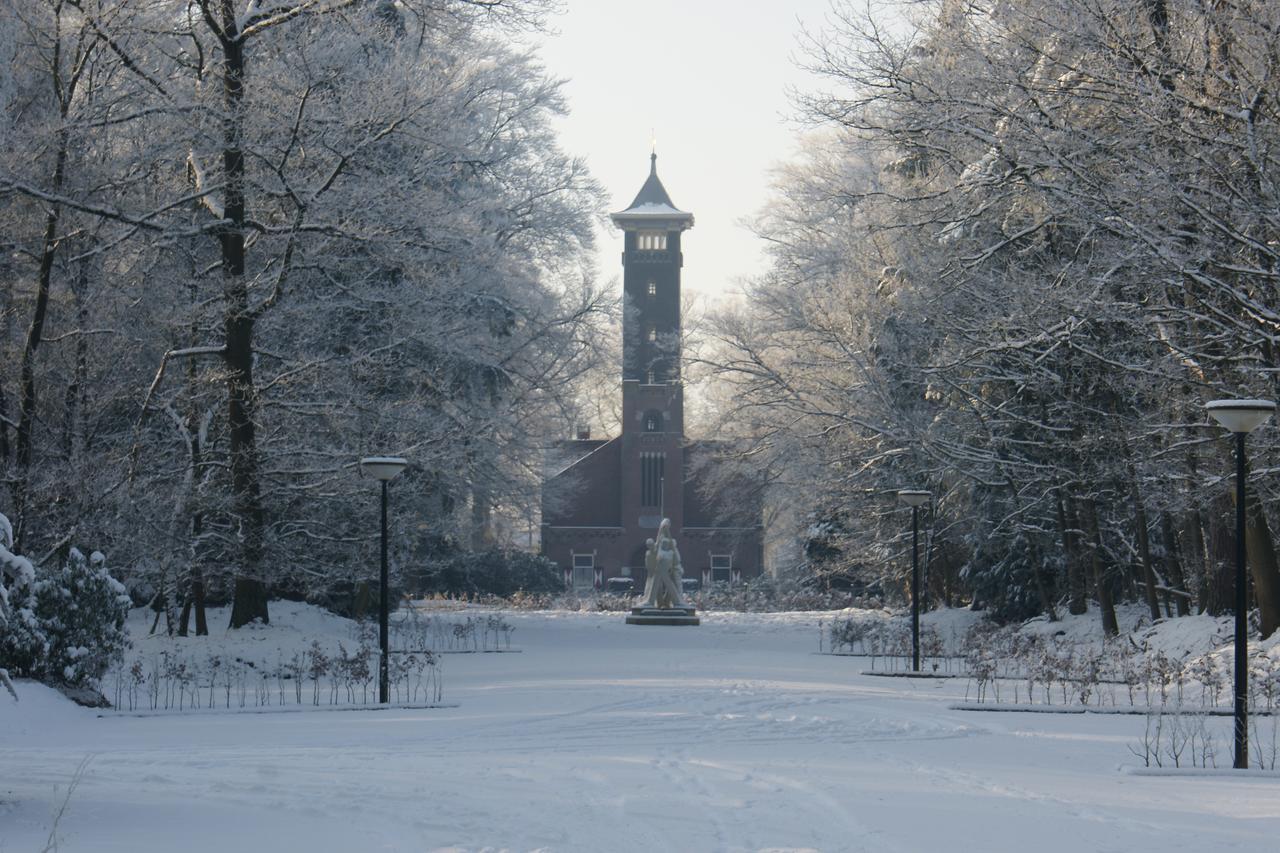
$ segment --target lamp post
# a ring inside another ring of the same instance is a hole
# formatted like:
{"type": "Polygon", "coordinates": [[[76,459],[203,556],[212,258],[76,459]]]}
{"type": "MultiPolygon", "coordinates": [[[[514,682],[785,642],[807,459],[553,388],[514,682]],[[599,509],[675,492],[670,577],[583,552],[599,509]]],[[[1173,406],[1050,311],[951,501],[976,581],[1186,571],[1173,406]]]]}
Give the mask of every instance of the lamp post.
{"type": "Polygon", "coordinates": [[[1234,768],[1245,770],[1248,766],[1247,741],[1247,694],[1248,690],[1247,641],[1246,526],[1245,437],[1269,418],[1277,408],[1275,402],[1262,400],[1228,400],[1209,401],[1205,407],[1218,423],[1236,435],[1236,548],[1234,674],[1234,768]]]}
{"type": "Polygon", "coordinates": [[[919,623],[919,603],[920,599],[918,549],[918,508],[929,501],[931,493],[925,490],[898,490],[898,499],[912,508],[912,574],[911,587],[912,609],[912,667],[914,672],[920,672],[919,623]]]}
{"type": "Polygon", "coordinates": [[[379,646],[380,650],[379,673],[379,703],[384,704],[389,702],[389,671],[388,667],[389,637],[389,589],[388,566],[388,483],[400,473],[408,464],[404,458],[377,456],[360,459],[361,471],[381,481],[381,553],[379,619],[379,646]]]}

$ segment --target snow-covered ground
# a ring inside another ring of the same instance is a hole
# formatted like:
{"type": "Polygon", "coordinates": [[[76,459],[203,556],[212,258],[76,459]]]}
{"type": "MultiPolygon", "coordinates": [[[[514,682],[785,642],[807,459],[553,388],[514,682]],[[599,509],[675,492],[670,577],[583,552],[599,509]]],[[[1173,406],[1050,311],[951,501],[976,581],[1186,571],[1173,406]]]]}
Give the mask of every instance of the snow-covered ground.
{"type": "MultiPolygon", "coordinates": [[[[0,696],[0,851],[61,851],[394,850],[716,851],[751,850],[898,851],[1136,851],[1275,850],[1280,836],[1280,779],[1268,775],[1145,777],[1122,772],[1144,727],[1143,717],[960,712],[946,709],[964,694],[964,680],[916,680],[861,676],[861,658],[817,655],[817,614],[708,614],[699,628],[625,626],[621,614],[509,613],[519,654],[446,656],[444,708],[421,710],[289,710],[270,714],[197,712],[153,717],[98,716],[37,685],[19,682],[20,704],[0,696]]],[[[277,624],[235,642],[269,645],[298,632],[283,607],[272,612],[277,624]]],[[[347,630],[312,621],[305,630],[347,630]]],[[[294,620],[316,619],[300,607],[294,620]]]]}

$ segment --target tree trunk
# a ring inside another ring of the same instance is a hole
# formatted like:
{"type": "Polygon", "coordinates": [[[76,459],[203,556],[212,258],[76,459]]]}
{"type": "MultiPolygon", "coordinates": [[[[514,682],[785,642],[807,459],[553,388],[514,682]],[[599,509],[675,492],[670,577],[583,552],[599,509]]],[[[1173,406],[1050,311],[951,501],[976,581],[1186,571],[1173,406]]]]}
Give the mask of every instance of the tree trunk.
{"type": "MultiPolygon", "coordinates": [[[[0,384],[0,463],[8,464],[11,454],[10,431],[10,420],[8,398],[4,390],[3,384],[0,384]]],[[[9,325],[7,321],[0,330],[4,340],[9,340],[9,325]]],[[[0,305],[0,314],[7,318],[9,313],[7,305],[0,305]]]]}
{"type": "Polygon", "coordinates": [[[956,571],[952,548],[945,543],[936,548],[932,557],[928,562],[930,569],[928,573],[929,587],[929,596],[934,600],[940,600],[947,609],[952,607],[954,598],[953,579],[956,571]]]}
{"type": "MultiPolygon", "coordinates": [[[[1194,581],[1198,612],[1203,614],[1209,611],[1210,587],[1209,569],[1211,564],[1206,540],[1204,518],[1199,504],[1192,495],[1192,507],[1184,516],[1183,526],[1186,533],[1186,547],[1181,550],[1186,558],[1186,571],[1194,581]]],[[[1196,451],[1192,448],[1188,448],[1186,456],[1186,464],[1189,480],[1197,483],[1199,462],[1196,451]]],[[[1192,299],[1187,288],[1183,288],[1182,297],[1184,301],[1192,299]]]]}
{"type": "MultiPolygon", "coordinates": [[[[17,470],[13,492],[15,501],[14,550],[20,553],[28,523],[26,508],[28,499],[30,467],[33,453],[33,433],[36,419],[37,393],[35,374],[35,362],[47,316],[54,259],[59,245],[58,230],[60,215],[60,206],[51,203],[46,214],[45,229],[37,277],[36,298],[31,322],[28,328],[21,360],[15,458],[17,470]]],[[[55,193],[60,192],[64,182],[68,143],[68,133],[64,125],[58,136],[58,148],[52,186],[55,193]]]]}
{"type": "MultiPolygon", "coordinates": [[[[1182,593],[1189,593],[1179,552],[1178,542],[1170,514],[1163,511],[1160,516],[1161,530],[1165,553],[1165,564],[1170,583],[1173,589],[1182,593]]],[[[1176,611],[1178,616],[1187,616],[1190,612],[1190,601],[1187,595],[1174,595],[1176,611]]]]}
{"type": "Polygon", "coordinates": [[[232,628],[242,627],[258,619],[265,624],[269,621],[266,616],[268,605],[266,585],[259,580],[245,577],[236,577],[233,589],[233,610],[230,624],[232,628]],[[258,617],[252,614],[263,614],[258,617]]]}
{"type": "MultiPolygon", "coordinates": [[[[207,636],[208,632],[203,575],[201,564],[201,537],[203,530],[203,512],[198,503],[199,486],[204,472],[203,452],[204,422],[198,403],[198,376],[196,360],[189,360],[187,370],[188,387],[191,399],[187,415],[187,432],[191,469],[191,475],[187,497],[188,507],[191,513],[190,548],[190,592],[195,612],[196,636],[207,636]]],[[[198,346],[200,330],[198,323],[193,320],[190,330],[190,346],[198,346]]],[[[192,284],[192,305],[196,304],[196,287],[192,284]]]]}
{"type": "Polygon", "coordinates": [[[65,424],[63,438],[63,450],[67,461],[74,469],[82,458],[85,446],[86,391],[85,387],[88,370],[88,336],[84,333],[89,327],[90,319],[85,297],[89,282],[89,259],[82,259],[78,266],[78,271],[70,290],[76,310],[78,332],[74,341],[74,364],[71,380],[68,384],[64,396],[65,424]]]}
{"type": "Polygon", "coordinates": [[[1043,612],[1046,613],[1050,622],[1056,622],[1059,618],[1050,591],[1041,560],[1040,549],[1033,541],[1029,539],[1029,556],[1032,562],[1032,569],[1043,612]]]}
{"type": "MultiPolygon", "coordinates": [[[[54,260],[62,241],[59,235],[61,208],[56,202],[48,202],[37,277],[35,302],[21,357],[15,449],[16,468],[12,488],[14,500],[14,550],[20,552],[29,521],[27,510],[38,401],[35,368],[37,351],[43,339],[43,330],[47,317],[54,260]]],[[[64,190],[67,163],[71,137],[69,119],[81,76],[85,70],[96,40],[85,40],[87,25],[83,24],[72,49],[64,57],[61,3],[53,9],[57,24],[49,57],[50,78],[59,113],[55,160],[50,189],[56,197],[64,190]]]]}
{"type": "Polygon", "coordinates": [[[1189,543],[1185,551],[1189,556],[1189,564],[1188,568],[1195,580],[1198,613],[1208,613],[1210,594],[1210,577],[1208,553],[1202,513],[1198,507],[1187,512],[1184,524],[1189,543]]]}
{"type": "Polygon", "coordinates": [[[222,0],[224,117],[223,123],[224,223],[219,234],[224,290],[225,361],[227,374],[230,463],[234,505],[240,527],[240,563],[235,581],[230,627],[237,628],[254,621],[269,622],[266,586],[262,577],[262,553],[265,516],[260,497],[259,464],[256,437],[256,391],[253,374],[254,317],[249,304],[248,283],[245,276],[245,229],[246,217],[244,153],[242,147],[245,62],[244,43],[238,31],[235,8],[231,0],[222,0]]]}
{"type": "Polygon", "coordinates": [[[159,590],[153,598],[150,605],[155,611],[155,617],[149,633],[155,635],[161,616],[165,616],[166,626],[166,635],[172,636],[174,631],[172,608],[169,604],[169,594],[166,588],[167,584],[167,575],[161,573],[159,590]]]}
{"type": "Polygon", "coordinates": [[[477,551],[482,550],[492,545],[494,540],[492,533],[492,503],[488,489],[477,485],[472,488],[472,548],[477,551]]]}
{"type": "Polygon", "coordinates": [[[1247,561],[1252,574],[1255,596],[1261,619],[1261,631],[1263,640],[1269,637],[1280,627],[1280,569],[1277,565],[1277,554],[1275,544],[1260,501],[1255,491],[1248,494],[1246,501],[1246,525],[1247,561]]]}
{"type": "Polygon", "coordinates": [[[207,621],[205,589],[202,577],[197,568],[195,577],[192,583],[196,622],[196,636],[207,636],[209,632],[207,621]]]}
{"type": "MultiPolygon", "coordinates": [[[[12,426],[16,426],[16,422],[11,420],[8,395],[5,391],[5,385],[11,377],[7,376],[0,376],[0,464],[8,464],[11,458],[12,448],[10,431],[12,426]]],[[[0,294],[0,341],[7,342],[12,340],[13,310],[13,281],[6,276],[3,283],[3,290],[0,294]]]]}
{"type": "Polygon", "coordinates": [[[1213,520],[1209,530],[1206,563],[1207,593],[1205,610],[1211,615],[1218,616],[1231,611],[1233,607],[1235,548],[1235,537],[1232,525],[1227,521],[1234,518],[1233,502],[1227,494],[1221,494],[1214,499],[1209,516],[1213,520]]]}
{"type": "Polygon", "coordinates": [[[1085,499],[1081,505],[1081,515],[1086,525],[1086,529],[1091,540],[1090,557],[1094,584],[1102,613],[1102,622],[1104,634],[1109,637],[1117,636],[1119,632],[1118,622],[1104,560],[1100,527],[1098,522],[1096,504],[1093,499],[1085,499]]]}
{"type": "Polygon", "coordinates": [[[1135,480],[1131,480],[1131,498],[1133,503],[1135,516],[1135,525],[1143,575],[1145,598],[1153,623],[1162,618],[1157,592],[1158,583],[1150,551],[1147,515],[1135,480]]]}
{"type": "Polygon", "coordinates": [[[1087,598],[1085,574],[1081,562],[1075,529],[1079,529],[1073,505],[1069,511],[1060,487],[1056,499],[1056,515],[1063,547],[1066,567],[1069,595],[1068,612],[1074,615],[1080,615],[1087,612],[1087,598]]]}

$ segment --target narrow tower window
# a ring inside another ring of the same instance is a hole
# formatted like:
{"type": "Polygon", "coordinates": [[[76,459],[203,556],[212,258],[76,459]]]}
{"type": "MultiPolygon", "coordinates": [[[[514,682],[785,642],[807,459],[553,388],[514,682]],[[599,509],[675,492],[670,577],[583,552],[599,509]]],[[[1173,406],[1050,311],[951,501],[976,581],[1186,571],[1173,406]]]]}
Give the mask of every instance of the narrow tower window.
{"type": "Polygon", "coordinates": [[[657,287],[656,282],[650,281],[647,286],[647,292],[649,296],[656,296],[657,291],[657,287]]]}
{"type": "Polygon", "coordinates": [[[656,328],[651,326],[648,330],[647,337],[648,341],[652,342],[656,342],[657,338],[657,333],[656,328]]]}

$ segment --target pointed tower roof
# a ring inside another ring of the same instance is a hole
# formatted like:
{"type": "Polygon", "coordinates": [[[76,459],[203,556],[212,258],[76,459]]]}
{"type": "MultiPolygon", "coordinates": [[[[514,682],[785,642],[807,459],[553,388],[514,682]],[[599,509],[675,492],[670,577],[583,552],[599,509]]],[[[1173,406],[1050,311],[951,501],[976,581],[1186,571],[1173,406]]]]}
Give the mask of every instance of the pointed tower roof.
{"type": "Polygon", "coordinates": [[[650,173],[644,184],[632,203],[630,207],[634,208],[646,204],[660,204],[675,209],[674,205],[659,178],[656,171],[657,154],[653,152],[650,157],[651,163],[650,173]]]}
{"type": "Polygon", "coordinates": [[[611,219],[619,228],[636,227],[660,227],[675,230],[684,230],[693,226],[693,215],[676,208],[658,176],[656,169],[657,152],[651,154],[651,166],[649,175],[631,205],[625,210],[611,214],[611,219]]]}

